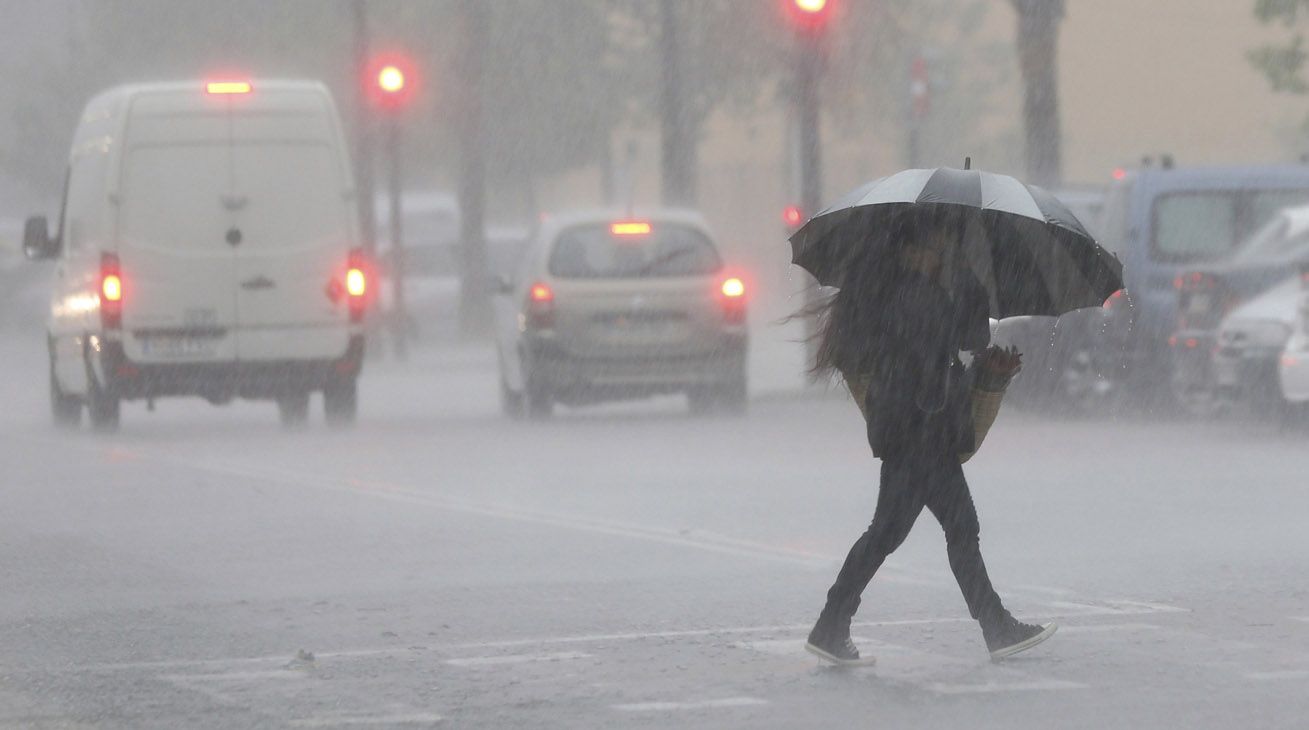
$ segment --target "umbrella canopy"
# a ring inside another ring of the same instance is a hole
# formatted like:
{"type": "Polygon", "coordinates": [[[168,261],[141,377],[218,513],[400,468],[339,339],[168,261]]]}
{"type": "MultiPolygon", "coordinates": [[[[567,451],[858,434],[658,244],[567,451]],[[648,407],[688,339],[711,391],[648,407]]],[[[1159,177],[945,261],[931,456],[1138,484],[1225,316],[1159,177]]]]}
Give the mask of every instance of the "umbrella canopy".
{"type": "Polygon", "coordinates": [[[1110,295],[1122,288],[1122,267],[1117,258],[1099,246],[1074,215],[1050,193],[1009,176],[974,170],[943,168],[907,170],[860,186],[809,220],[790,239],[794,262],[812,273],[822,285],[839,287],[851,266],[879,265],[878,256],[889,255],[913,222],[952,216],[962,229],[953,263],[967,268],[986,289],[990,300],[990,316],[997,319],[1025,315],[1055,316],[1080,308],[1101,306],[1110,295]]]}

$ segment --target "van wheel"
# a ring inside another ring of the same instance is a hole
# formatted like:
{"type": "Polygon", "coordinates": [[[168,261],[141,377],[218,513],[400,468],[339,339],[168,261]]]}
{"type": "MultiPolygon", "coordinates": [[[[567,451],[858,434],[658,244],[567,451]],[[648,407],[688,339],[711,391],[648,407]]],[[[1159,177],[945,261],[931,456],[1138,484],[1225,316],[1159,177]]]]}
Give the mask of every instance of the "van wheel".
{"type": "Polygon", "coordinates": [[[87,401],[87,410],[90,423],[93,429],[104,432],[109,432],[117,430],[120,424],[120,400],[115,396],[104,391],[92,380],[89,385],[89,391],[87,401]]]}
{"type": "Polygon", "coordinates": [[[323,399],[325,419],[328,425],[338,427],[345,427],[353,425],[357,418],[358,392],[357,381],[354,377],[344,380],[331,382],[326,385],[323,391],[323,399]]]}
{"type": "Polygon", "coordinates": [[[746,413],[748,406],[748,384],[746,374],[743,372],[739,374],[722,389],[719,394],[720,402],[723,412],[732,415],[742,415],[746,413]]]}
{"type": "Polygon", "coordinates": [[[51,407],[54,425],[61,429],[74,429],[80,426],[82,415],[82,403],[79,398],[64,393],[58,383],[55,375],[53,362],[51,362],[49,377],[49,383],[51,407]]]}
{"type": "Polygon", "coordinates": [[[524,397],[527,417],[534,419],[548,419],[553,415],[554,405],[553,397],[543,384],[534,381],[529,377],[524,397]]]}
{"type": "Polygon", "coordinates": [[[499,381],[500,403],[502,415],[519,420],[524,414],[525,408],[525,398],[523,394],[512,390],[501,375],[499,381]]]}
{"type": "Polygon", "coordinates": [[[309,392],[304,392],[281,395],[277,400],[280,423],[284,428],[293,429],[305,427],[308,419],[309,403],[309,392]]]}

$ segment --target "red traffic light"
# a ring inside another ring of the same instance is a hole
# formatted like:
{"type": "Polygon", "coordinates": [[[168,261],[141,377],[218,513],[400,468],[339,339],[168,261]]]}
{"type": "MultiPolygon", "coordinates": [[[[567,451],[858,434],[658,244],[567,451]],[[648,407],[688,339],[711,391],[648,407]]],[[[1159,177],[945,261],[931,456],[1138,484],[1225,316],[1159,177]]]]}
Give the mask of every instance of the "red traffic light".
{"type": "Polygon", "coordinates": [[[397,55],[389,55],[373,59],[366,70],[364,80],[367,96],[375,106],[396,112],[410,104],[417,81],[415,67],[407,58],[397,55]]]}
{"type": "Polygon", "coordinates": [[[389,94],[393,94],[402,92],[405,86],[406,80],[404,72],[395,65],[386,65],[379,72],[377,78],[377,86],[383,92],[389,94]]]}
{"type": "Polygon", "coordinates": [[[786,6],[793,23],[803,30],[814,32],[820,31],[827,23],[830,17],[834,0],[785,0],[786,6]]]}
{"type": "Polygon", "coordinates": [[[782,217],[785,224],[790,228],[798,228],[804,221],[804,214],[800,207],[795,205],[789,205],[784,208],[782,217]]]}

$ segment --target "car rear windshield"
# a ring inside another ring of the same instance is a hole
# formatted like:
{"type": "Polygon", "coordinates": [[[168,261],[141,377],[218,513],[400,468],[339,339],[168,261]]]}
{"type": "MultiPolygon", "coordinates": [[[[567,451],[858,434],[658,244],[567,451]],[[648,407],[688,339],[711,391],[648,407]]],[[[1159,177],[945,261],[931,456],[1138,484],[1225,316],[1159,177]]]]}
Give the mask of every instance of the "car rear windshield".
{"type": "Polygon", "coordinates": [[[703,233],[689,226],[655,222],[650,224],[647,232],[643,226],[635,226],[636,233],[615,233],[613,225],[608,223],[577,226],[563,231],[557,239],[549,260],[549,274],[562,278],[651,278],[708,275],[721,269],[721,261],[713,245],[703,233]]]}
{"type": "Polygon", "coordinates": [[[1224,256],[1260,226],[1266,223],[1282,208],[1309,202],[1309,189],[1282,189],[1252,190],[1246,189],[1175,193],[1160,196],[1154,205],[1154,253],[1157,260],[1186,263],[1210,260],[1224,256]]]}

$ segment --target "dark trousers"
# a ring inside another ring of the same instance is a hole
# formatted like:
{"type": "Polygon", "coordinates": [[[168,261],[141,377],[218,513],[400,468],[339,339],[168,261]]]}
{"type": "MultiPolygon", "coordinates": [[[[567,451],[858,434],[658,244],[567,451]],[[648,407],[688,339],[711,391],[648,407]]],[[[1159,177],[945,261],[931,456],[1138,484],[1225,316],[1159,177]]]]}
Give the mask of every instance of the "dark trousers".
{"type": "Polygon", "coordinates": [[[958,458],[883,460],[880,490],[873,520],[866,532],[856,541],[828,595],[820,623],[830,629],[846,630],[860,603],[861,594],[886,557],[901,545],[924,507],[931,511],[945,532],[949,562],[972,616],[985,626],[994,625],[1005,613],[1000,599],[992,587],[980,551],[978,517],[958,458]]]}

